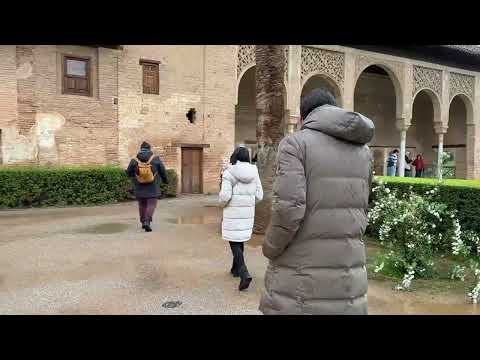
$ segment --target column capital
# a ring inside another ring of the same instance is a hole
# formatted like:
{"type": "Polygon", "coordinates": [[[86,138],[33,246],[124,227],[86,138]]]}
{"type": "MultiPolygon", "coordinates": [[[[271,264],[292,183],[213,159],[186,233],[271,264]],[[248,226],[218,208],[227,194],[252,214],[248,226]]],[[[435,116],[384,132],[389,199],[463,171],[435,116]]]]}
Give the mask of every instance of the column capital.
{"type": "Polygon", "coordinates": [[[411,122],[405,118],[397,118],[395,124],[397,128],[400,132],[406,132],[410,126],[411,124],[411,122]]]}
{"type": "Polygon", "coordinates": [[[447,133],[448,125],[446,125],[442,123],[434,123],[434,129],[436,134],[445,134],[447,133]]]}

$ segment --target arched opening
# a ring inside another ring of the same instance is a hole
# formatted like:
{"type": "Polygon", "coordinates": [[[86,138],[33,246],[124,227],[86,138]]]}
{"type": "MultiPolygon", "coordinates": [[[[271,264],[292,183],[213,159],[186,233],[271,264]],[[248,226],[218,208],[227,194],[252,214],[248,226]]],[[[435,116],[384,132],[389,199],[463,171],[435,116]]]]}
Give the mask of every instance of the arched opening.
{"type": "Polygon", "coordinates": [[[436,116],[434,107],[438,106],[436,96],[428,90],[422,90],[415,96],[412,107],[412,115],[411,124],[407,133],[407,144],[411,146],[414,150],[410,157],[414,160],[418,154],[422,155],[425,165],[425,169],[423,177],[435,178],[437,176],[436,172],[438,143],[438,137],[435,131],[434,124],[436,116]]]}
{"type": "Polygon", "coordinates": [[[301,97],[302,98],[313,90],[319,88],[323,88],[329,91],[334,95],[336,100],[337,106],[342,107],[342,101],[340,89],[338,87],[332,80],[319,74],[310,77],[305,83],[302,88],[301,97]]]}
{"type": "MultiPolygon", "coordinates": [[[[257,152],[256,125],[256,67],[253,66],[243,73],[238,86],[238,99],[237,104],[235,107],[235,147],[244,146],[248,148],[252,158],[257,152]]],[[[288,113],[286,110],[282,125],[285,134],[287,131],[288,125],[287,121],[288,113]]],[[[284,83],[284,105],[286,108],[287,102],[286,88],[284,83]]]]}
{"type": "Polygon", "coordinates": [[[396,126],[397,102],[397,96],[394,81],[386,70],[379,66],[373,65],[366,68],[359,77],[356,84],[354,94],[354,111],[358,112],[370,118],[375,123],[375,135],[369,145],[374,158],[375,170],[376,175],[386,175],[386,162],[389,151],[399,148],[400,139],[400,135],[396,126]]]}
{"type": "Polygon", "coordinates": [[[250,150],[252,157],[256,152],[256,96],[255,73],[255,67],[253,66],[244,73],[238,86],[238,101],[235,110],[235,148],[240,145],[246,146],[250,150]]]}
{"type": "Polygon", "coordinates": [[[470,100],[462,95],[457,95],[452,100],[450,104],[449,111],[448,130],[444,137],[444,152],[446,153],[446,157],[444,161],[444,178],[451,177],[466,179],[467,175],[467,123],[468,117],[467,104],[470,104],[470,100]]]}

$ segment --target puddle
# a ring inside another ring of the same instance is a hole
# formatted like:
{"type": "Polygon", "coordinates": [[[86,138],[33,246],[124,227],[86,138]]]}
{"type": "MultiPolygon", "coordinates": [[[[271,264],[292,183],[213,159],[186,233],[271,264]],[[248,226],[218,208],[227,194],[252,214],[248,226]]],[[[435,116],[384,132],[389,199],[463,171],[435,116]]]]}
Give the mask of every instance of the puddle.
{"type": "Polygon", "coordinates": [[[413,302],[403,300],[400,304],[375,299],[375,297],[369,296],[368,298],[369,304],[369,308],[374,311],[375,314],[407,315],[480,315],[480,308],[478,305],[465,303],[466,304],[440,304],[413,302]]]}
{"type": "Polygon", "coordinates": [[[175,224],[180,225],[187,225],[194,224],[198,225],[209,224],[220,224],[221,221],[219,217],[215,215],[201,215],[197,216],[182,216],[178,217],[175,219],[166,219],[166,222],[175,224]]]}
{"type": "Polygon", "coordinates": [[[117,223],[104,223],[106,224],[101,224],[88,227],[80,229],[81,230],[76,231],[77,233],[92,234],[109,234],[120,233],[125,231],[129,228],[129,224],[117,223]]]}

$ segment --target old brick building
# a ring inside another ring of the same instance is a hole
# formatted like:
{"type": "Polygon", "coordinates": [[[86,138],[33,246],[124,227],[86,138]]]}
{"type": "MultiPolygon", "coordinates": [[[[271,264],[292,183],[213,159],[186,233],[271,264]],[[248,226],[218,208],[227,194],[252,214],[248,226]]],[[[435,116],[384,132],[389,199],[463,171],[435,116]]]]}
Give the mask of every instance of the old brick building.
{"type": "MultiPolygon", "coordinates": [[[[58,164],[62,165],[111,164],[126,165],[144,139],[149,141],[164,160],[167,167],[175,169],[180,177],[179,190],[186,192],[217,192],[221,166],[229,157],[235,145],[244,144],[255,151],[255,57],[253,45],[193,45],[189,46],[157,45],[92,46],[68,45],[1,45],[0,53],[0,164],[58,164]],[[185,115],[194,114],[190,121],[185,115]]],[[[300,97],[314,87],[325,86],[332,90],[343,107],[365,113],[374,120],[377,130],[375,138],[370,145],[375,157],[377,173],[385,171],[385,153],[393,148],[423,154],[433,175],[442,149],[453,153],[455,177],[480,178],[480,142],[478,121],[480,116],[480,48],[473,46],[426,46],[414,49],[402,48],[321,45],[315,46],[290,45],[286,49],[285,102],[286,106],[285,131],[293,131],[299,115],[300,97]]]]}

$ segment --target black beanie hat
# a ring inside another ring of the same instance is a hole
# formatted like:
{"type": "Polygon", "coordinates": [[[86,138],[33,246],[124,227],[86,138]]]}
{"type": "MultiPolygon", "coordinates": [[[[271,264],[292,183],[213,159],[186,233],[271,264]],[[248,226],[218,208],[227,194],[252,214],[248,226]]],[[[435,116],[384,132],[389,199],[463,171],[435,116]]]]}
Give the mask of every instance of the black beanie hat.
{"type": "Polygon", "coordinates": [[[143,141],[140,148],[142,149],[146,149],[149,150],[151,149],[151,145],[148,143],[144,141],[144,143],[143,141]]]}

